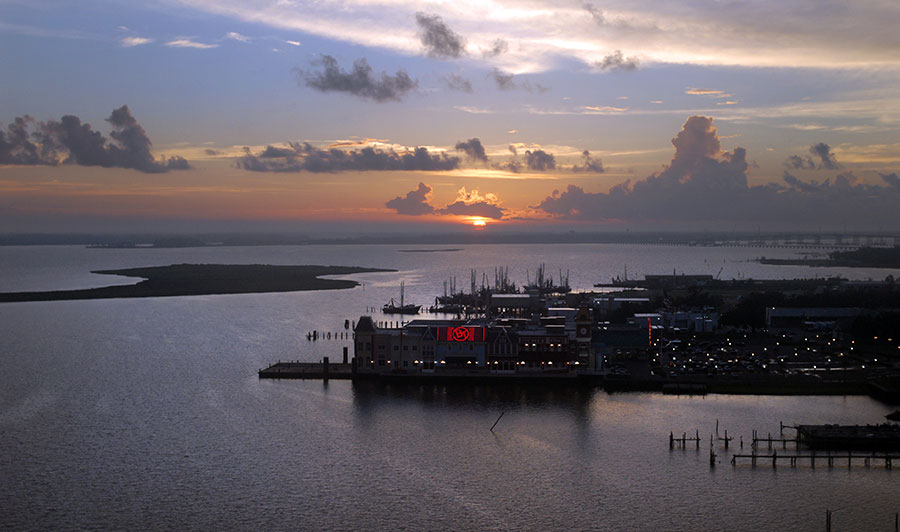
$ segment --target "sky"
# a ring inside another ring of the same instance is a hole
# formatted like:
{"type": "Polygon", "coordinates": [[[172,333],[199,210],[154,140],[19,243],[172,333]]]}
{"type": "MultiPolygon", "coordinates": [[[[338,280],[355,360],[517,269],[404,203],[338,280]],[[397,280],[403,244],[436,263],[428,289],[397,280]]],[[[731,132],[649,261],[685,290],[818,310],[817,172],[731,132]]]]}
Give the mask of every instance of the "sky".
{"type": "Polygon", "coordinates": [[[900,224],[900,6],[896,0],[600,1],[559,1],[233,0],[67,1],[0,0],[0,232],[233,231],[339,232],[478,230],[745,230],[898,231],[900,224]]]}

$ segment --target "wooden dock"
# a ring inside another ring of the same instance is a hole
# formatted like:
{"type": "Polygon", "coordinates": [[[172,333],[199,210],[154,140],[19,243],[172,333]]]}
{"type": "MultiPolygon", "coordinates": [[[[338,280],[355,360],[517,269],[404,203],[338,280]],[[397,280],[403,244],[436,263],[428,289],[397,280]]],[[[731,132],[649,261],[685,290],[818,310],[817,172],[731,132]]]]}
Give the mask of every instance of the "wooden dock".
{"type": "Polygon", "coordinates": [[[352,363],[330,363],[326,357],[322,362],[278,362],[264,369],[260,369],[258,373],[259,378],[280,379],[319,379],[323,380],[334,379],[352,379],[354,374],[352,363]]]}
{"type": "Polygon", "coordinates": [[[809,463],[810,467],[815,468],[817,461],[824,461],[829,468],[835,467],[836,462],[840,464],[846,462],[847,467],[852,468],[855,459],[857,465],[861,460],[865,467],[870,467],[873,461],[881,461],[886,469],[892,469],[892,462],[900,459],[900,454],[859,453],[849,452],[845,454],[818,454],[813,453],[797,454],[778,454],[775,450],[770,454],[733,454],[731,462],[735,467],[739,461],[748,460],[754,468],[759,460],[771,464],[775,469],[779,462],[786,463],[792,468],[796,468],[799,463],[809,463]]]}

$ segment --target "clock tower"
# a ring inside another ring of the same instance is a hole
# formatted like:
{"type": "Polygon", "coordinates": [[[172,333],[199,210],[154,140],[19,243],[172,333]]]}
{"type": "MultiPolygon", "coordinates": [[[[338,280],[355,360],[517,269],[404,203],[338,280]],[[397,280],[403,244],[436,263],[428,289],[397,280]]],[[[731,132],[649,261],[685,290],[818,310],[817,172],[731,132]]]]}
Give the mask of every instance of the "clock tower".
{"type": "Polygon", "coordinates": [[[593,318],[589,309],[585,306],[581,306],[575,316],[576,332],[577,360],[580,366],[584,366],[585,370],[590,369],[594,369],[592,362],[591,342],[593,318]]]}

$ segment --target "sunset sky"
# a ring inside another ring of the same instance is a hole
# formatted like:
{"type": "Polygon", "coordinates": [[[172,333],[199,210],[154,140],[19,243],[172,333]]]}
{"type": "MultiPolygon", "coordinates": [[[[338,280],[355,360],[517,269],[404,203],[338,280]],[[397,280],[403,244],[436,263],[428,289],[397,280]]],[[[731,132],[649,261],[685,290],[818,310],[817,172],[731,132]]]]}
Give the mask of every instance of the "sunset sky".
{"type": "Polygon", "coordinates": [[[900,225],[900,6],[896,0],[832,1],[516,1],[445,2],[250,0],[154,0],[143,2],[96,0],[79,2],[0,0],[0,233],[104,231],[241,230],[425,231],[468,227],[609,229],[646,228],[897,230],[900,225]]]}

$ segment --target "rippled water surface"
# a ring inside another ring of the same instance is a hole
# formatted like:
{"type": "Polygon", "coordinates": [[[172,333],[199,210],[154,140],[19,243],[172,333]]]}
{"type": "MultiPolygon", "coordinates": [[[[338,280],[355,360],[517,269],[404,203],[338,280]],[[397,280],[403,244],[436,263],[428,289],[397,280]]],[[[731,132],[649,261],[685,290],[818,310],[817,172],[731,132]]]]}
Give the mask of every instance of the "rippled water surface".
{"type": "Polygon", "coordinates": [[[886,270],[839,271],[764,266],[746,261],[756,256],[791,256],[790,250],[570,245],[562,246],[470,246],[453,253],[398,253],[393,246],[349,247],[334,246],[147,250],[91,250],[73,247],[0,248],[0,291],[65,289],[110,284],[106,276],[90,275],[90,270],[188,262],[357,265],[396,268],[401,272],[354,276],[365,285],[347,291],[4,304],[0,312],[0,529],[75,529],[528,530],[823,530],[825,508],[835,509],[834,530],[892,529],[894,512],[900,511],[897,469],[732,467],[725,449],[719,449],[720,464],[710,469],[706,439],[700,449],[668,450],[668,433],[699,430],[705,440],[718,426],[747,441],[752,430],[777,433],[780,422],[879,422],[891,408],[864,397],[665,396],[656,394],[612,394],[591,390],[456,386],[354,385],[345,381],[259,381],[255,370],[276,360],[338,358],[345,341],[306,342],[307,330],[342,331],[344,322],[398,294],[399,279],[406,279],[408,299],[428,305],[451,274],[467,286],[470,266],[492,275],[494,266],[509,265],[511,276],[519,282],[542,261],[551,272],[569,268],[572,284],[582,289],[629,269],[629,276],[679,271],[737,277],[794,277],[839,274],[883,279],[886,270]],[[488,429],[504,413],[494,432],[488,429]]]}

